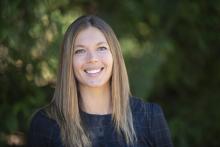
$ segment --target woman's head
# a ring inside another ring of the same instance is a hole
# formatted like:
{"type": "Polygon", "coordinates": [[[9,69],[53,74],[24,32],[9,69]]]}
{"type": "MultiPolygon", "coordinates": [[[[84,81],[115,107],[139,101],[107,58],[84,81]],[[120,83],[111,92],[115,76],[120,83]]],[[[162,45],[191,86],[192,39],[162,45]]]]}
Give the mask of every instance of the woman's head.
{"type": "MultiPolygon", "coordinates": [[[[95,54],[93,46],[92,48],[87,46],[87,50],[89,47],[89,53],[86,59],[93,58],[92,56],[98,57],[98,54],[105,54],[109,59],[107,72],[109,75],[106,79],[108,84],[110,85],[110,89],[112,105],[112,118],[115,124],[117,131],[123,133],[128,143],[133,142],[135,134],[132,122],[132,117],[130,108],[129,103],[129,92],[130,94],[128,79],[126,70],[122,54],[119,43],[113,31],[110,26],[101,19],[95,16],[82,16],[73,22],[68,28],[65,34],[61,49],[60,60],[57,83],[52,103],[56,116],[52,114],[58,122],[61,127],[61,131],[63,140],[69,145],[77,144],[77,146],[84,145],[89,143],[89,139],[87,135],[86,136],[86,131],[81,124],[81,120],[79,112],[79,88],[77,83],[80,82],[82,83],[81,78],[85,72],[89,73],[100,72],[105,65],[101,64],[94,65],[92,69],[86,65],[82,66],[82,70],[77,70],[80,69],[78,62],[80,62],[78,54],[80,52],[85,52],[83,51],[76,51],[83,49],[79,47],[85,47],[83,42],[83,45],[80,38],[81,37],[87,38],[84,36],[94,37],[92,33],[98,33],[103,40],[100,42],[107,42],[100,46],[96,44],[99,48],[99,53],[95,54]],[[108,52],[102,52],[104,48],[103,47],[107,48],[108,52]],[[76,140],[72,140],[73,137],[76,140]],[[84,73],[82,72],[84,69],[84,73]]],[[[91,44],[93,38],[89,38],[91,44]]]]}
{"type": "MultiPolygon", "coordinates": [[[[116,79],[120,81],[119,77],[115,77],[113,76],[116,76],[120,74],[127,74],[127,73],[120,70],[123,70],[124,63],[119,43],[114,33],[109,25],[99,18],[95,16],[83,16],[74,21],[69,27],[66,32],[65,35],[62,48],[62,53],[65,57],[62,58],[62,62],[66,62],[65,65],[74,63],[74,53],[76,48],[77,50],[76,46],[77,36],[78,38],[80,33],[92,27],[100,31],[107,42],[108,49],[109,49],[112,55],[113,61],[113,63],[112,76],[115,78],[111,79],[112,80],[116,79]]],[[[68,70],[64,69],[62,70],[72,72],[71,69],[71,65],[70,65],[68,70]]],[[[123,75],[124,78],[128,75],[123,75]]],[[[92,37],[93,34],[89,35],[92,37]]],[[[73,74],[75,74],[74,71],[73,74]]],[[[109,82],[112,83],[112,81],[109,82]]]]}

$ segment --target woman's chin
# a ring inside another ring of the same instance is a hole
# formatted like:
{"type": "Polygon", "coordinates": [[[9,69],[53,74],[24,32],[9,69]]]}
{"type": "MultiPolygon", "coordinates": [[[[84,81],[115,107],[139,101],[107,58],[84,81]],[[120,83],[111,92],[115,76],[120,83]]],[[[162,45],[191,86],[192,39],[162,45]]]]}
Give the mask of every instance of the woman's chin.
{"type": "Polygon", "coordinates": [[[93,81],[88,81],[80,85],[83,87],[92,88],[103,88],[107,86],[108,84],[108,82],[99,81],[95,80],[91,80],[93,81]]]}

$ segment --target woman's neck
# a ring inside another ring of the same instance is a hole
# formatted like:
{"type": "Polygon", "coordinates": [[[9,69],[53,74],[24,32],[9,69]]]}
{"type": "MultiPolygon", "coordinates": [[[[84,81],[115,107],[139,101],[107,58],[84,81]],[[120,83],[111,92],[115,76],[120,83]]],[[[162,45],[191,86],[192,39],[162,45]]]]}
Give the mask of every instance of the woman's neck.
{"type": "Polygon", "coordinates": [[[111,86],[107,85],[100,88],[95,88],[80,86],[80,93],[81,97],[80,102],[80,106],[83,111],[87,113],[94,114],[100,114],[100,115],[104,114],[108,114],[112,113],[112,107],[111,98],[110,87],[111,86]]]}

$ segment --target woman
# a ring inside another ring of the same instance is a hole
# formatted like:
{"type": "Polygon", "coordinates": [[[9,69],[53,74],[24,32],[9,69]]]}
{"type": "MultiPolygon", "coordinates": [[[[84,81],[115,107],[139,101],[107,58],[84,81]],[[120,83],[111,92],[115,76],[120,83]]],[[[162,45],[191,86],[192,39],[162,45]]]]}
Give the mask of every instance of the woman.
{"type": "Polygon", "coordinates": [[[129,147],[168,147],[172,146],[168,127],[161,108],[156,104],[147,104],[136,98],[130,96],[129,84],[126,69],[120,47],[119,43],[114,33],[109,25],[99,18],[95,16],[82,16],[73,22],[66,31],[62,45],[58,76],[55,92],[51,103],[37,112],[32,119],[29,132],[28,146],[44,147],[42,146],[64,147],[129,147]]]}

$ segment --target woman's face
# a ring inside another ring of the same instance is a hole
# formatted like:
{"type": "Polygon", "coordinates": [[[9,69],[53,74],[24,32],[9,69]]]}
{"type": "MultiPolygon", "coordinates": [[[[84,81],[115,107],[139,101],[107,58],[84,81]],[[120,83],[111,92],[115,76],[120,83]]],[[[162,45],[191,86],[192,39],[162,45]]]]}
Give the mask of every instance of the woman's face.
{"type": "Polygon", "coordinates": [[[109,84],[109,81],[112,73],[113,59],[109,46],[105,37],[103,33],[98,29],[94,27],[90,27],[83,30],[77,35],[74,46],[73,67],[75,76],[80,85],[80,87],[89,87],[100,88],[105,86],[109,84]]]}

